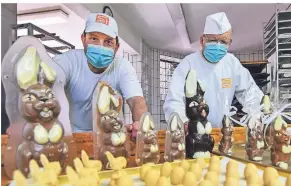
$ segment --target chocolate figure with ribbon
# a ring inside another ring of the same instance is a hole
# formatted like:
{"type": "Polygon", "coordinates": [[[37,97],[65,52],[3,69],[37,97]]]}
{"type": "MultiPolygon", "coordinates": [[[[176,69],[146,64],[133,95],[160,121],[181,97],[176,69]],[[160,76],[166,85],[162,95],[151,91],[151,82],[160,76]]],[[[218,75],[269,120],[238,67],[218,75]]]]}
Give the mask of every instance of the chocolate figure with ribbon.
{"type": "Polygon", "coordinates": [[[202,83],[197,78],[195,70],[190,70],[187,75],[185,83],[186,109],[186,115],[189,119],[188,128],[188,133],[186,137],[186,158],[210,157],[210,153],[212,152],[214,145],[214,139],[210,134],[212,130],[212,125],[207,119],[209,112],[209,108],[204,99],[205,90],[202,83]]]}

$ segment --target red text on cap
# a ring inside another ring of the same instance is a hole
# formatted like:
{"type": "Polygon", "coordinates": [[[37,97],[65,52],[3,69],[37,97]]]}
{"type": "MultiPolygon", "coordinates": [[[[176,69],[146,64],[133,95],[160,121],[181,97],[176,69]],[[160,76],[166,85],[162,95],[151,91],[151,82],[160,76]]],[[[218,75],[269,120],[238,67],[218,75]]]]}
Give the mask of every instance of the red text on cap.
{"type": "Polygon", "coordinates": [[[97,15],[96,18],[96,22],[99,23],[105,24],[108,25],[109,23],[109,18],[103,15],[97,15]]]}

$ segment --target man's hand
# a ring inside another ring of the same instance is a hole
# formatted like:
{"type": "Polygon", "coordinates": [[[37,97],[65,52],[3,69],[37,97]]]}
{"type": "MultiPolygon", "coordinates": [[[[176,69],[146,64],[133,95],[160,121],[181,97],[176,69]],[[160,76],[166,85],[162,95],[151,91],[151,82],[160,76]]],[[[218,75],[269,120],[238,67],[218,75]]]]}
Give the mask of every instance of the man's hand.
{"type": "Polygon", "coordinates": [[[136,141],[137,133],[140,123],[139,121],[135,121],[134,123],[126,126],[128,134],[129,134],[130,140],[134,142],[136,141]]]}

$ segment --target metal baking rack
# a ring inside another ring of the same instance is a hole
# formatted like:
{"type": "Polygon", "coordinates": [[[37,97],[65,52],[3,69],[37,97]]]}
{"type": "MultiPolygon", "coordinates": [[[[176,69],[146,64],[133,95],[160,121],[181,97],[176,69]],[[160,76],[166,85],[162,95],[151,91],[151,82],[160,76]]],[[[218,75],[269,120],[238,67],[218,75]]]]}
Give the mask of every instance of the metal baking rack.
{"type": "Polygon", "coordinates": [[[50,33],[35,25],[30,23],[24,23],[26,24],[21,24],[15,25],[11,28],[13,28],[13,42],[12,40],[13,44],[18,38],[24,36],[18,36],[17,31],[19,30],[26,29],[27,31],[27,35],[36,37],[37,38],[43,43],[48,53],[53,55],[60,54],[71,49],[75,49],[75,46],[65,41],[58,36],[57,37],[55,33],[50,33]],[[49,46],[44,43],[47,41],[53,41],[59,45],[56,46],[49,46]]]}
{"type": "Polygon", "coordinates": [[[291,11],[281,11],[277,10],[275,14],[271,18],[268,23],[264,27],[264,55],[266,59],[270,58],[273,56],[275,60],[271,65],[271,99],[277,102],[286,99],[291,101],[291,11]]]}

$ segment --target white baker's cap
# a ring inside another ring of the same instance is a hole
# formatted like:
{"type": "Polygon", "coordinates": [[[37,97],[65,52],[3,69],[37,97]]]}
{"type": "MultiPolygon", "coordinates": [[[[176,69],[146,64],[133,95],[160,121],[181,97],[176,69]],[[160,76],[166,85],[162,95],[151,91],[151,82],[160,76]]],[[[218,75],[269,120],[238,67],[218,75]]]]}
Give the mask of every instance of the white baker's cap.
{"type": "Polygon", "coordinates": [[[225,13],[223,12],[219,12],[221,13],[217,13],[207,16],[206,19],[204,30],[204,34],[222,34],[230,30],[231,29],[231,25],[225,13]]]}
{"type": "Polygon", "coordinates": [[[107,35],[113,38],[116,38],[118,35],[118,27],[116,22],[115,19],[108,15],[103,13],[90,13],[88,17],[86,22],[85,31],[86,33],[93,32],[99,32],[107,35]]]}

